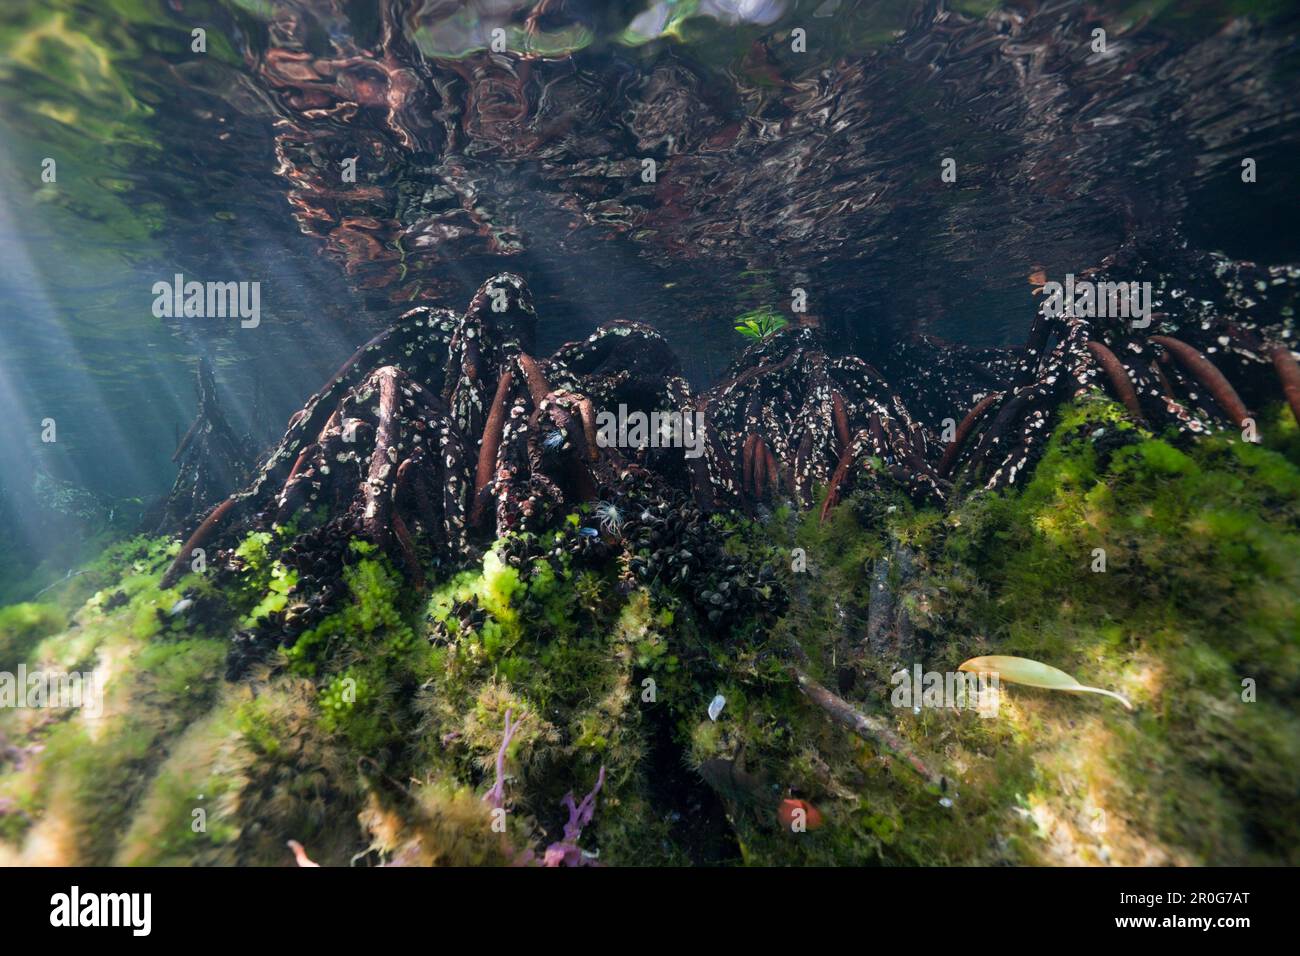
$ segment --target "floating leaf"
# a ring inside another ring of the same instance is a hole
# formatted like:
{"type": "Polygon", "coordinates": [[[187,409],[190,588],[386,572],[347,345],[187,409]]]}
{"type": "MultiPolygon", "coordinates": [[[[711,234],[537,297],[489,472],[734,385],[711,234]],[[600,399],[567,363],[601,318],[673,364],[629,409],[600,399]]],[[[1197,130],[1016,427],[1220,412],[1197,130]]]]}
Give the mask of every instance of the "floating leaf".
{"type": "Polygon", "coordinates": [[[1119,700],[1129,711],[1133,709],[1129,701],[1116,692],[1080,684],[1074,677],[1052,666],[1030,659],[1020,657],[993,655],[973,658],[962,663],[957,670],[965,672],[997,674],[999,681],[1061,691],[1096,693],[1119,700]]]}

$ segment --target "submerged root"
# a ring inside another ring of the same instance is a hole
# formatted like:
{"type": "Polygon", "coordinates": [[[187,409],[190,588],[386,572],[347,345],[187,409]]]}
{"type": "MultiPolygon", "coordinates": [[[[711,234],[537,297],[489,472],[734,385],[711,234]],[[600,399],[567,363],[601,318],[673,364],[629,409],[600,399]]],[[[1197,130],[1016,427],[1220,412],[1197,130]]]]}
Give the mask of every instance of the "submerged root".
{"type": "Polygon", "coordinates": [[[797,668],[793,668],[792,672],[801,691],[836,722],[848,728],[861,737],[900,759],[930,785],[949,798],[956,796],[949,792],[948,778],[931,769],[883,719],[865,715],[797,668]]]}
{"type": "Polygon", "coordinates": [[[1282,385],[1284,396],[1296,421],[1300,424],[1300,368],[1288,347],[1280,346],[1272,350],[1271,357],[1274,368],[1282,385]]]}
{"type": "Polygon", "coordinates": [[[1184,370],[1207,389],[1236,427],[1243,427],[1244,422],[1249,416],[1249,412],[1233,387],[1218,369],[1196,349],[1175,338],[1161,335],[1153,335],[1151,340],[1167,348],[1184,370]]]}
{"type": "Polygon", "coordinates": [[[1138,424],[1145,424],[1145,419],[1132,380],[1112,351],[1103,344],[1096,341],[1088,341],[1088,348],[1104,370],[1116,395],[1123,403],[1138,424]]]}

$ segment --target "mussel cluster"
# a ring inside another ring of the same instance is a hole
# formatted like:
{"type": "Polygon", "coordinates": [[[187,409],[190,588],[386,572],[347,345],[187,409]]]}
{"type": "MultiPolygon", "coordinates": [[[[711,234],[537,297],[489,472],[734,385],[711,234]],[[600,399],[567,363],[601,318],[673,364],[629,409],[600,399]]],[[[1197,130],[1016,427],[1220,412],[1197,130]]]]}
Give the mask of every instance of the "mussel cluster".
{"type": "Polygon", "coordinates": [[[701,511],[685,495],[662,491],[653,495],[622,495],[595,504],[581,513],[579,527],[564,526],[546,543],[532,535],[510,535],[497,546],[503,562],[523,570],[538,561],[548,561],[553,568],[608,568],[613,561],[620,568],[620,589],[625,593],[642,586],[660,595],[670,592],[688,601],[702,619],[715,627],[736,611],[780,614],[788,600],[771,563],[757,564],[729,553],[725,544],[729,533],[721,521],[701,511]]]}
{"type": "MultiPolygon", "coordinates": [[[[357,532],[356,523],[345,516],[299,534],[277,557],[286,570],[297,571],[297,582],[292,592],[291,603],[258,619],[254,626],[235,631],[227,658],[227,680],[238,680],[246,674],[251,665],[262,659],[276,647],[292,647],[303,633],[316,626],[335,609],[348,590],[343,578],[345,567],[359,556],[349,546],[357,532]]],[[[242,562],[231,552],[222,566],[222,574],[241,575],[246,571],[242,562]]]]}
{"type": "Polygon", "coordinates": [[[726,533],[716,522],[693,505],[662,502],[631,512],[624,520],[622,534],[630,555],[628,570],[641,582],[670,586],[689,598],[701,616],[713,625],[719,625],[729,615],[739,610],[779,613],[785,606],[785,595],[770,564],[755,566],[729,553],[725,547],[726,533]]]}

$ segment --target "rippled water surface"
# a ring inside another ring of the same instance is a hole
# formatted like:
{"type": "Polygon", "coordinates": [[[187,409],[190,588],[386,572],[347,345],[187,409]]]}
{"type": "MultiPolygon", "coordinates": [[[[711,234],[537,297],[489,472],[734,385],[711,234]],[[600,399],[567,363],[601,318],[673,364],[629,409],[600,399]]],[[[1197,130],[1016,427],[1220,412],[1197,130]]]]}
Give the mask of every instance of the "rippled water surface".
{"type": "Polygon", "coordinates": [[[1023,342],[1034,307],[1030,275],[1086,271],[1128,244],[1170,270],[1190,248],[1273,264],[1298,261],[1300,72],[1294,5],[1283,3],[937,3],[764,0],[373,2],[9,1],[0,13],[0,290],[7,305],[0,333],[0,475],[8,511],[22,510],[40,476],[70,483],[110,510],[164,492],[174,475],[169,454],[194,413],[194,365],[210,356],[234,423],[264,444],[345,355],[414,302],[462,306],[485,276],[504,267],[525,275],[537,295],[544,350],[618,317],[647,321],[667,333],[695,384],[713,380],[741,345],[731,320],[757,306],[787,309],[795,286],[838,340],[870,357],[918,332],[991,347],[1023,342]],[[228,320],[155,317],[152,285],[178,273],[197,280],[260,281],[263,313],[256,329],[228,320]],[[1242,190],[1242,158],[1255,160],[1258,181],[1242,190]],[[44,420],[57,422],[58,442],[39,441],[44,420]],[[43,181],[44,160],[55,160],[56,181],[43,181]],[[944,159],[954,160],[955,182],[942,180],[944,159]]]}

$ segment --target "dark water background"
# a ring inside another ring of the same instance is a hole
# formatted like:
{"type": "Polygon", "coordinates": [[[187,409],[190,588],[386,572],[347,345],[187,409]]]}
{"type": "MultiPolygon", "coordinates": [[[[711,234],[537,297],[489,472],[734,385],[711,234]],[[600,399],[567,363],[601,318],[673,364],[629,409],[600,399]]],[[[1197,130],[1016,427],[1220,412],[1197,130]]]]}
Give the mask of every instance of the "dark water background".
{"type": "Polygon", "coordinates": [[[1084,271],[1132,237],[1157,234],[1260,263],[1299,262],[1300,53],[1296,4],[1239,2],[1039,3],[704,0],[697,2],[324,2],[145,0],[5,0],[0,24],[0,575],[19,591],[62,571],[78,544],[98,529],[126,530],[175,477],[169,456],[194,414],[194,369],[200,355],[212,358],[229,418],[262,445],[353,348],[417,301],[463,307],[475,285],[502,267],[524,274],[537,294],[544,350],[618,317],[650,322],[668,334],[696,386],[713,380],[741,345],[731,320],[755,306],[786,308],[796,285],[842,344],[868,355],[917,331],[977,345],[1018,345],[1034,310],[1029,274],[1084,271]],[[261,282],[261,326],[242,330],[234,319],[155,319],[151,286],[180,272],[190,279],[261,282]],[[358,184],[344,187],[336,170],[345,157],[358,156],[358,184]],[[525,57],[486,50],[496,26],[525,57]],[[1242,189],[1240,160],[1256,159],[1259,182],[1242,189]],[[957,159],[957,183],[940,182],[942,158],[957,159]],[[57,160],[57,183],[41,182],[42,158],[57,160]],[[40,443],[44,418],[57,421],[58,442],[40,443]],[[657,183],[641,182],[641,159],[658,163],[657,183]],[[193,28],[206,29],[207,53],[191,50],[193,28]],[[1107,53],[1090,48],[1095,28],[1107,30],[1107,53]],[[807,31],[807,52],[791,50],[794,28],[807,31]]]}

